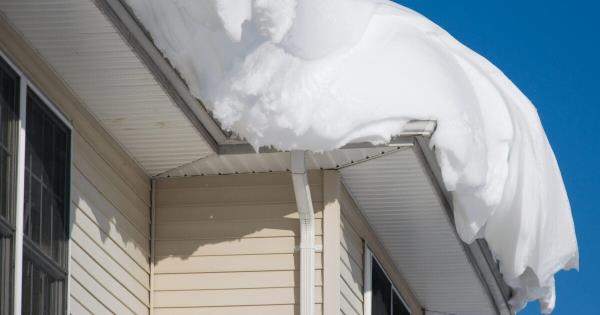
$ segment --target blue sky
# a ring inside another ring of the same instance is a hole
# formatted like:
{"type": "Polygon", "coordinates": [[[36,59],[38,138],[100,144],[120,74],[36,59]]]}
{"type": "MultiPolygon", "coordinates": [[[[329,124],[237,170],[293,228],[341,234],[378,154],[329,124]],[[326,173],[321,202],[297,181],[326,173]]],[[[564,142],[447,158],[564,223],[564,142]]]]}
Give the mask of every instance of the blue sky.
{"type": "MultiPolygon", "coordinates": [[[[450,32],[453,36],[497,65],[533,102],[536,106],[556,155],[565,181],[572,207],[580,250],[580,272],[561,272],[557,277],[557,305],[554,314],[600,314],[600,308],[596,304],[600,296],[600,243],[598,239],[600,212],[597,206],[600,194],[600,173],[598,164],[600,152],[600,60],[600,1],[573,0],[569,1],[509,0],[474,1],[398,0],[398,2],[423,14],[450,32]]],[[[540,314],[537,302],[531,304],[519,314],[540,314]]]]}

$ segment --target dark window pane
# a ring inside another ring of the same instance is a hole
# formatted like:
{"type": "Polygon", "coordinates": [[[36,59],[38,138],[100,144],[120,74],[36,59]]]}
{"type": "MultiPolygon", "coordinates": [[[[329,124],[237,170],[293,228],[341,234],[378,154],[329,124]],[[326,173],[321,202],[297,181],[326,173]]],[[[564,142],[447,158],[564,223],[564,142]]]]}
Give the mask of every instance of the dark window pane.
{"type": "Polygon", "coordinates": [[[391,315],[391,297],[392,289],[391,284],[388,279],[384,272],[379,265],[375,259],[373,259],[372,264],[372,315],[391,315]]]}
{"type": "Polygon", "coordinates": [[[32,275],[33,271],[32,268],[32,264],[28,260],[24,260],[23,265],[22,289],[22,314],[31,314],[32,294],[32,288],[33,290],[32,282],[33,278],[32,275]]]}
{"type": "Polygon", "coordinates": [[[50,178],[54,178],[53,174],[54,170],[54,161],[55,157],[54,146],[54,126],[52,121],[46,116],[43,120],[43,150],[43,162],[42,160],[43,168],[43,181],[45,185],[52,187],[52,183],[49,182],[50,178]]]}
{"type": "Polygon", "coordinates": [[[54,181],[53,185],[55,194],[60,198],[61,196],[65,196],[66,187],[68,175],[68,166],[67,161],[69,160],[68,156],[69,152],[68,153],[67,145],[68,137],[64,134],[59,134],[55,139],[55,163],[54,167],[56,176],[54,176],[54,181]]]}
{"type": "Polygon", "coordinates": [[[9,174],[10,170],[9,166],[10,158],[7,151],[0,147],[0,216],[8,219],[9,204],[8,206],[9,188],[9,174]]]}
{"type": "Polygon", "coordinates": [[[25,174],[24,198],[24,210],[23,214],[24,218],[23,217],[24,223],[24,234],[30,236],[31,234],[31,197],[30,180],[27,180],[31,177],[29,170],[26,169],[25,174]]]}
{"type": "Polygon", "coordinates": [[[40,183],[35,179],[31,179],[33,176],[30,179],[31,193],[30,210],[30,232],[28,235],[33,242],[38,245],[40,244],[40,220],[42,201],[42,187],[40,183]]]}
{"type": "Polygon", "coordinates": [[[62,313],[65,305],[64,296],[64,280],[57,280],[33,262],[27,258],[24,260],[23,279],[22,314],[33,315],[53,315],[62,313]]]}
{"type": "Polygon", "coordinates": [[[14,201],[14,196],[16,180],[16,161],[18,126],[19,115],[18,111],[19,107],[19,103],[18,99],[19,93],[19,77],[10,67],[5,61],[0,58],[0,216],[3,217],[13,225],[14,201]]]}
{"type": "Polygon", "coordinates": [[[42,249],[47,256],[52,256],[51,246],[52,238],[52,210],[53,196],[51,192],[47,189],[43,189],[43,200],[41,218],[41,245],[42,249]]]}
{"type": "Polygon", "coordinates": [[[60,265],[64,265],[63,246],[67,246],[65,244],[66,240],[64,218],[63,214],[60,210],[64,206],[56,199],[54,199],[54,204],[52,208],[53,220],[52,244],[52,256],[56,262],[60,265]]]}
{"type": "Polygon", "coordinates": [[[68,237],[67,224],[68,214],[69,156],[69,131],[36,95],[28,91],[27,101],[26,142],[26,174],[25,178],[26,192],[24,215],[24,227],[26,234],[24,254],[27,258],[28,272],[24,268],[23,278],[30,279],[29,287],[23,287],[23,296],[29,296],[27,307],[23,301],[23,314],[64,314],[66,302],[66,287],[64,283],[67,278],[66,242],[68,237]]]}
{"type": "Polygon", "coordinates": [[[11,295],[12,281],[12,269],[11,265],[12,257],[12,238],[10,237],[0,235],[0,314],[9,314],[11,310],[12,294],[11,295]]]}
{"type": "Polygon", "coordinates": [[[394,292],[393,299],[393,315],[410,315],[410,313],[408,309],[404,304],[399,296],[395,293],[394,292]]]}
{"type": "Polygon", "coordinates": [[[34,101],[29,96],[28,98],[26,131],[27,135],[27,140],[30,145],[26,148],[30,150],[31,164],[31,171],[36,178],[41,179],[42,175],[42,164],[43,142],[42,128],[43,120],[42,113],[34,107],[35,105],[30,106],[34,101]]]}
{"type": "Polygon", "coordinates": [[[26,222],[25,228],[29,237],[47,257],[51,259],[61,267],[65,267],[64,259],[66,247],[61,244],[66,240],[67,234],[65,220],[68,216],[68,194],[69,146],[69,131],[64,125],[35,94],[29,91],[27,98],[27,121],[26,125],[27,141],[26,151],[31,160],[31,171],[27,173],[26,182],[30,187],[30,193],[29,202],[26,206],[25,213],[29,218],[26,222]]]}
{"type": "Polygon", "coordinates": [[[31,314],[42,314],[43,300],[43,275],[40,269],[33,266],[33,272],[32,274],[33,278],[32,285],[32,299],[31,314]]]}

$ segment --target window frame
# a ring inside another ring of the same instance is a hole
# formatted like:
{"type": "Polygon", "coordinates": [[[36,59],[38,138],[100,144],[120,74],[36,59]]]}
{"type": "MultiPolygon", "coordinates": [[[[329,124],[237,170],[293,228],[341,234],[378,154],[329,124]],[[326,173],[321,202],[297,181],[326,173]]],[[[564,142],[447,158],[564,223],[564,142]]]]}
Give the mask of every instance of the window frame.
{"type": "MultiPolygon", "coordinates": [[[[397,295],[404,306],[408,310],[409,314],[413,314],[411,307],[406,303],[405,299],[401,294],[397,287],[389,276],[387,272],[378,258],[374,254],[369,247],[365,240],[364,245],[363,280],[363,315],[374,315],[372,312],[372,283],[373,261],[375,261],[383,272],[391,286],[391,293],[397,295]]],[[[392,294],[390,301],[390,309],[393,315],[393,304],[394,298],[392,294]]]]}
{"type": "Polygon", "coordinates": [[[65,185],[66,203],[65,213],[66,217],[65,224],[66,237],[65,244],[65,271],[61,271],[64,281],[64,310],[67,315],[70,311],[70,284],[71,266],[70,262],[71,248],[71,233],[73,221],[73,206],[70,200],[71,196],[71,186],[73,151],[73,126],[71,122],[55,103],[50,100],[27,76],[4,51],[0,48],[0,57],[19,77],[19,97],[18,101],[19,115],[17,124],[16,147],[17,158],[16,169],[16,188],[13,194],[14,202],[14,210],[13,217],[14,227],[7,226],[14,230],[11,244],[12,260],[12,286],[9,290],[12,298],[11,313],[17,315],[21,315],[22,303],[23,264],[26,259],[39,263],[42,268],[52,275],[56,272],[51,266],[47,266],[46,262],[35,258],[35,252],[27,248],[31,246],[24,240],[24,215],[25,165],[27,113],[27,104],[28,94],[32,93],[39,99],[42,106],[62,124],[68,133],[66,170],[68,177],[65,185]]]}

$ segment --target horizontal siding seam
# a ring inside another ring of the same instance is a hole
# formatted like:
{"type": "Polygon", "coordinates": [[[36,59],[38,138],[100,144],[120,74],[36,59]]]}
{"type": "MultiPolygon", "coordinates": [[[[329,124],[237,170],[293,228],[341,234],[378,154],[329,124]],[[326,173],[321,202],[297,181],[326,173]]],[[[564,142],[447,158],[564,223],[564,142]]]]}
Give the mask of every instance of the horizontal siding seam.
{"type": "MultiPolygon", "coordinates": [[[[129,179],[125,178],[121,172],[116,168],[112,164],[112,162],[108,161],[101,152],[98,151],[94,145],[81,133],[77,129],[75,125],[74,127],[79,135],[100,159],[105,162],[124,183],[134,192],[136,192],[135,196],[139,199],[150,208],[150,204],[143,199],[138,196],[138,192],[134,185],[130,183],[129,179]]],[[[144,178],[140,176],[142,180],[143,178],[147,183],[145,189],[147,192],[149,198],[150,192],[150,180],[147,176],[144,178]]],[[[138,167],[143,168],[130,154],[125,154],[130,158],[136,163],[138,167]]],[[[116,142],[116,139],[112,139],[116,142]]],[[[141,173],[137,175],[142,175],[141,173]]],[[[102,126],[101,124],[98,125],[102,126]]]]}
{"type": "MultiPolygon", "coordinates": [[[[84,251],[90,258],[92,260],[103,270],[110,275],[110,277],[116,281],[116,282],[128,292],[137,300],[147,307],[149,307],[149,303],[139,298],[134,292],[130,291],[129,287],[121,282],[120,279],[116,278],[113,274],[106,269],[94,259],[95,258],[91,256],[90,257],[88,253],[84,251]]],[[[94,278],[88,271],[86,267],[81,263],[80,263],[76,257],[72,256],[70,259],[74,261],[93,278],[94,278]]],[[[126,303],[120,299],[116,296],[115,297],[124,304],[126,303]]],[[[100,284],[103,287],[108,290],[109,289],[100,284]]],[[[111,295],[115,295],[112,292],[111,293],[111,295]]]]}
{"type": "Polygon", "coordinates": [[[71,294],[70,295],[69,297],[74,300],[78,302],[79,305],[91,314],[94,314],[93,310],[92,312],[88,307],[86,307],[85,303],[84,303],[71,294]]]}
{"type": "MultiPolygon", "coordinates": [[[[99,213],[106,219],[109,224],[113,224],[118,230],[120,234],[126,234],[131,240],[136,240],[136,237],[133,237],[133,233],[125,232],[120,232],[126,229],[122,224],[124,223],[119,223],[117,218],[113,217],[111,218],[107,217],[104,213],[99,213]]],[[[150,238],[142,233],[137,226],[133,225],[129,220],[129,219],[125,217],[128,222],[132,228],[133,232],[137,233],[137,237],[142,238],[144,242],[149,242],[150,238]]],[[[80,207],[78,202],[71,200],[73,205],[76,209],[90,217],[87,213],[88,211],[80,207]]],[[[94,205],[90,204],[90,210],[93,212],[97,212],[93,208],[94,205]]],[[[107,234],[109,232],[105,231],[107,234]]],[[[94,221],[96,220],[91,220],[94,221]]],[[[146,251],[148,250],[143,250],[146,251]]]]}
{"type": "MultiPolygon", "coordinates": [[[[115,217],[108,217],[103,212],[99,213],[105,218],[106,218],[108,222],[112,224],[120,231],[127,229],[123,225],[126,223],[119,223],[119,220],[115,217]]],[[[128,218],[123,215],[123,216],[132,229],[138,236],[144,240],[144,242],[149,241],[149,237],[143,234],[136,225],[133,225],[128,218]]],[[[79,203],[72,199],[71,201],[76,208],[85,214],[87,211],[83,209],[79,206],[79,203]]],[[[93,212],[97,212],[92,208],[95,208],[95,205],[90,204],[90,210],[93,212]]],[[[135,239],[134,237],[130,237],[132,233],[127,232],[131,239],[135,239]]],[[[121,212],[117,208],[117,211],[121,212]]],[[[84,193],[80,192],[82,195],[84,193]]]]}
{"type": "MultiPolygon", "coordinates": [[[[107,197],[104,191],[96,186],[95,181],[91,179],[85,170],[78,164],[73,162],[73,164],[77,170],[94,188],[94,190],[98,192],[105,199],[123,214],[126,218],[130,218],[120,209],[122,208],[114,203],[112,199],[107,197]]],[[[148,224],[150,220],[148,217],[148,213],[144,213],[136,206],[134,202],[130,200],[127,196],[123,194],[122,195],[120,191],[116,191],[117,194],[121,194],[125,200],[127,200],[131,207],[133,211],[135,211],[142,215],[145,218],[144,223],[148,224]]],[[[150,206],[146,206],[146,203],[142,201],[142,204],[145,205],[144,208],[150,208],[150,206]]],[[[96,169],[97,173],[100,170],[96,169]]],[[[108,179],[107,182],[111,182],[108,179]]],[[[93,165],[92,167],[96,168],[93,165]]]]}
{"type": "MultiPolygon", "coordinates": [[[[129,305],[117,297],[110,289],[106,287],[99,281],[97,281],[93,275],[85,268],[74,259],[73,259],[75,262],[81,269],[84,272],[91,278],[95,280],[96,284],[103,288],[104,289],[117,301],[123,306],[133,314],[137,313],[134,310],[129,307],[129,305]]],[[[76,275],[72,275],[73,279],[77,279],[76,275]]],[[[83,287],[83,285],[80,280],[79,282],[83,287]]],[[[144,304],[146,303],[141,302],[144,304]]]]}
{"type": "MultiPolygon", "coordinates": [[[[251,291],[249,290],[266,289],[294,289],[297,287],[295,286],[261,286],[259,287],[252,288],[246,287],[242,287],[236,288],[238,287],[222,288],[200,289],[176,289],[164,290],[165,289],[158,290],[153,291],[155,292],[186,292],[209,291],[223,291],[238,290],[243,291],[241,290],[246,290],[251,291]]],[[[322,284],[320,285],[315,285],[315,288],[323,288],[322,284]]]]}
{"type": "MultiPolygon", "coordinates": [[[[83,229],[80,226],[76,224],[81,231],[91,240],[98,245],[99,248],[112,260],[118,265],[120,266],[139,283],[140,283],[143,287],[148,288],[148,284],[145,284],[137,280],[137,279],[134,275],[129,272],[129,269],[124,266],[114,258],[111,254],[107,252],[99,245],[95,239],[91,236],[83,229]]],[[[84,252],[98,263],[98,262],[91,253],[88,252],[77,240],[78,239],[72,239],[84,252]]],[[[149,276],[149,272],[147,272],[143,267],[139,268],[144,271],[143,272],[149,276]]],[[[136,261],[135,260],[129,256],[129,254],[125,253],[127,254],[129,258],[131,258],[134,263],[136,261]]],[[[138,265],[139,266],[140,265],[136,263],[136,265],[138,265]]]]}
{"type": "MultiPolygon", "coordinates": [[[[190,272],[188,271],[179,273],[177,272],[155,272],[155,275],[171,275],[192,274],[205,274],[224,273],[228,273],[249,272],[266,272],[287,271],[294,271],[297,269],[262,269],[260,270],[242,270],[220,271],[210,271],[194,272],[190,272]]],[[[315,267],[316,272],[317,271],[322,271],[322,267],[315,267]]]]}
{"type": "MultiPolygon", "coordinates": [[[[76,278],[71,275],[70,278],[71,279],[79,284],[79,286],[85,290],[94,300],[98,302],[98,304],[102,305],[105,309],[114,314],[114,312],[102,301],[98,299],[94,293],[90,292],[90,290],[80,281],[76,278]]],[[[95,314],[95,312],[90,312],[93,314],[95,314]]]]}
{"type": "Polygon", "coordinates": [[[341,278],[342,282],[351,293],[352,291],[352,295],[359,301],[363,302],[363,297],[358,295],[357,293],[348,282],[346,278],[342,276],[341,278]]]}
{"type": "MultiPolygon", "coordinates": [[[[100,227],[93,219],[89,217],[90,216],[78,207],[76,208],[84,215],[97,227],[99,232],[112,242],[119,248],[141,268],[147,272],[149,272],[149,254],[144,252],[143,247],[138,247],[142,249],[142,253],[148,262],[148,266],[143,265],[139,263],[137,258],[135,258],[130,254],[128,249],[121,246],[118,241],[113,238],[100,227]]],[[[72,222],[76,225],[87,235],[90,239],[95,240],[82,226],[75,222],[72,222]]],[[[108,252],[108,254],[112,257],[108,252]]]]}
{"type": "MultiPolygon", "coordinates": [[[[92,179],[90,179],[88,174],[86,174],[85,170],[81,169],[79,165],[73,164],[75,167],[84,177],[100,195],[112,205],[116,209],[134,226],[138,226],[138,224],[135,224],[134,220],[127,215],[127,213],[123,212],[119,206],[114,203],[112,199],[107,197],[104,192],[97,187],[92,179]]],[[[141,216],[145,218],[144,225],[149,225],[149,218],[147,218],[147,214],[144,213],[134,205],[132,203],[131,207],[133,210],[138,212],[141,216]]]]}
{"type": "MultiPolygon", "coordinates": [[[[90,175],[79,165],[74,161],[72,163],[79,172],[94,188],[99,194],[117,209],[126,217],[125,213],[122,212],[120,207],[113,202],[112,199],[107,197],[104,191],[98,188],[93,180],[89,178],[90,175]]],[[[127,196],[122,194],[123,198],[131,204],[131,208],[139,213],[149,221],[148,214],[141,211],[135,205],[127,196]]],[[[150,208],[150,206],[147,206],[145,202],[142,201],[142,204],[145,204],[144,208],[150,208]]],[[[95,168],[98,173],[99,171],[95,166],[90,166],[95,168]]],[[[121,194],[118,190],[117,193],[121,194]]],[[[106,181],[110,182],[109,180],[106,181]]]]}
{"type": "MultiPolygon", "coordinates": [[[[347,255],[352,262],[354,262],[357,266],[361,267],[361,271],[363,269],[362,266],[362,262],[357,261],[352,254],[351,254],[349,250],[348,250],[343,246],[342,245],[342,250],[344,250],[347,254],[347,255]]],[[[341,260],[344,265],[350,269],[352,267],[350,266],[346,266],[348,265],[344,262],[346,261],[341,260]]]]}

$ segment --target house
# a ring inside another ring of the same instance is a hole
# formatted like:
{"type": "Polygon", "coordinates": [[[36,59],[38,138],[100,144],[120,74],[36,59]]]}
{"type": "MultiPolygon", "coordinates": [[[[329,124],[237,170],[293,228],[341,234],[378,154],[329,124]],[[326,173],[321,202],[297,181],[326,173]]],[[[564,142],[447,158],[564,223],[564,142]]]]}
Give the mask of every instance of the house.
{"type": "Polygon", "coordinates": [[[445,189],[428,140],[435,131],[435,121],[415,121],[388,144],[353,143],[332,152],[280,152],[266,148],[257,154],[249,145],[221,129],[158,50],[121,0],[0,0],[0,106],[0,314],[391,314],[513,314],[509,301],[511,294],[484,240],[465,245],[455,233],[451,196],[445,189]]]}

